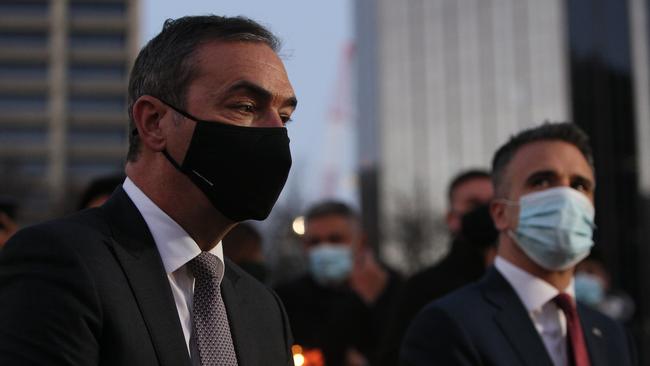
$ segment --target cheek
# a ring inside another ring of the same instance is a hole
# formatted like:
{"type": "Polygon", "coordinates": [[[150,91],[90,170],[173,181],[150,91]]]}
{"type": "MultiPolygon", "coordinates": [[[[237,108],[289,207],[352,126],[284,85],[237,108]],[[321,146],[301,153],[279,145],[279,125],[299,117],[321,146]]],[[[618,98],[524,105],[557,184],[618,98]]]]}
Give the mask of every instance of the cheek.
{"type": "Polygon", "coordinates": [[[508,228],[513,229],[517,227],[518,226],[519,216],[519,207],[517,206],[508,206],[506,210],[506,216],[508,224],[508,228]]]}

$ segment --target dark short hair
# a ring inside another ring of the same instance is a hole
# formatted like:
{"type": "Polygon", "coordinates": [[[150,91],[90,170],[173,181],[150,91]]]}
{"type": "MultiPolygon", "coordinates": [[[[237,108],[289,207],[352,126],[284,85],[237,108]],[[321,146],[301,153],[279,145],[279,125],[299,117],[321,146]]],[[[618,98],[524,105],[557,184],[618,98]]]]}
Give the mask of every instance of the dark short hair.
{"type": "Polygon", "coordinates": [[[541,141],[562,141],[573,145],[580,151],[594,171],[593,155],[589,142],[589,138],[585,132],[575,124],[567,122],[546,122],[536,127],[524,130],[515,135],[511,136],[507,143],[500,147],[496,152],[492,161],[492,181],[496,192],[500,195],[503,188],[505,171],[508,165],[520,148],[528,144],[541,141]]]}
{"type": "Polygon", "coordinates": [[[460,186],[469,181],[476,179],[490,179],[490,173],[487,171],[479,169],[473,169],[471,170],[466,170],[459,173],[452,179],[449,185],[447,193],[450,204],[456,189],[460,186]]]}
{"type": "Polygon", "coordinates": [[[310,207],[307,211],[305,215],[305,221],[307,222],[321,217],[334,215],[356,220],[360,219],[358,213],[348,205],[342,202],[333,200],[326,200],[318,203],[310,207]]]}
{"type": "Polygon", "coordinates": [[[145,45],[137,56],[130,75],[128,91],[129,135],[129,150],[127,156],[127,161],[135,161],[139,152],[139,135],[130,132],[135,130],[135,123],[133,119],[132,109],[136,100],[143,95],[152,95],[180,108],[185,108],[185,100],[188,87],[196,76],[197,72],[193,56],[196,50],[203,44],[210,41],[247,42],[259,42],[268,45],[273,51],[278,52],[280,48],[280,41],[268,30],[253,20],[243,17],[225,17],[213,15],[204,16],[188,16],[173,20],[169,19],[164,23],[162,31],[145,45]]]}
{"type": "Polygon", "coordinates": [[[116,188],[123,183],[126,177],[123,173],[117,173],[112,175],[104,176],[93,179],[88,185],[82,194],[78,207],[79,210],[86,208],[90,202],[99,197],[111,195],[116,188]]]}

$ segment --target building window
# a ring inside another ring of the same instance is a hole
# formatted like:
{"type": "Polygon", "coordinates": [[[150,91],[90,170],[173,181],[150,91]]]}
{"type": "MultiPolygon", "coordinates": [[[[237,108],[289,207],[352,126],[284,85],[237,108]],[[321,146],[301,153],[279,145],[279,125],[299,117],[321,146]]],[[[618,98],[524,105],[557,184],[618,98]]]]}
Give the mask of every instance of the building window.
{"type": "Polygon", "coordinates": [[[104,49],[115,49],[117,50],[125,48],[126,44],[126,39],[124,34],[71,34],[69,38],[69,46],[73,49],[79,49],[90,48],[95,49],[99,48],[104,49]]]}
{"type": "Polygon", "coordinates": [[[105,176],[123,170],[123,161],[92,161],[73,159],[69,161],[67,174],[76,178],[83,177],[92,177],[105,176]]]}
{"type": "Polygon", "coordinates": [[[69,109],[72,113],[77,112],[94,112],[101,113],[103,112],[126,111],[126,102],[124,97],[85,97],[79,96],[77,97],[71,97],[69,101],[69,109]]]}
{"type": "Polygon", "coordinates": [[[126,15],[127,7],[125,2],[99,2],[77,1],[72,1],[70,4],[70,15],[73,19],[75,18],[88,16],[115,17],[122,17],[126,15]]]}
{"type": "Polygon", "coordinates": [[[122,80],[126,79],[127,73],[127,69],[123,64],[113,65],[103,65],[81,64],[72,64],[69,68],[69,78],[74,81],[85,80],[122,80]]]}
{"type": "Polygon", "coordinates": [[[126,126],[122,127],[86,127],[74,126],[69,129],[68,134],[68,142],[71,144],[97,144],[118,145],[127,144],[127,137],[126,126]]]}
{"type": "Polygon", "coordinates": [[[49,2],[43,1],[35,1],[13,0],[15,1],[8,0],[4,0],[0,2],[0,13],[7,15],[18,15],[41,16],[46,17],[49,11],[49,2]]]}
{"type": "Polygon", "coordinates": [[[45,47],[48,41],[48,37],[45,32],[37,31],[33,32],[23,31],[2,31],[0,34],[0,47],[45,47]]]}
{"type": "Polygon", "coordinates": [[[0,110],[7,112],[23,111],[38,112],[44,112],[47,107],[47,99],[45,95],[31,95],[27,96],[11,95],[0,95],[0,110]]]}
{"type": "Polygon", "coordinates": [[[48,70],[46,64],[29,64],[9,63],[4,64],[0,64],[0,79],[7,80],[17,80],[15,79],[23,80],[27,79],[30,80],[34,80],[43,79],[47,78],[48,70]]]}
{"type": "Polygon", "coordinates": [[[45,126],[9,126],[0,128],[0,145],[24,145],[45,144],[47,139],[47,130],[45,126]]]}

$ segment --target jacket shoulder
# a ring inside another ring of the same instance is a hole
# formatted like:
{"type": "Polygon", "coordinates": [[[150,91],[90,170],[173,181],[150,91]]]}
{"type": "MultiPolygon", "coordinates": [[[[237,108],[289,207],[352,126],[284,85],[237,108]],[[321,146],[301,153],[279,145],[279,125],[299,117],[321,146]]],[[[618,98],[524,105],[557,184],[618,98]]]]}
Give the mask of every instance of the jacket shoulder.
{"type": "Polygon", "coordinates": [[[89,209],[62,218],[51,220],[30,226],[20,230],[9,240],[3,250],[11,250],[22,247],[36,245],[41,247],[56,245],[64,245],[69,248],[88,246],[97,241],[91,239],[102,238],[110,235],[110,230],[108,225],[103,218],[99,209],[89,209]]]}

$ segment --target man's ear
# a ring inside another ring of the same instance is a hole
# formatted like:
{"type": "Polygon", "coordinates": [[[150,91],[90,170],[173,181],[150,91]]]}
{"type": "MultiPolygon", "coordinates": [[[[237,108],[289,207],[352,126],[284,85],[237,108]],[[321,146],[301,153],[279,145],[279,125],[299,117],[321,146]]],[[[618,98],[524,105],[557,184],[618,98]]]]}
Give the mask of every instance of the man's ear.
{"type": "Polygon", "coordinates": [[[457,214],[450,209],[449,209],[446,214],[445,219],[446,224],[449,230],[452,234],[456,234],[460,232],[461,226],[461,220],[458,214],[457,214]]]}
{"type": "Polygon", "coordinates": [[[160,121],[168,109],[158,99],[148,95],[143,95],[137,99],[132,108],[133,119],[141,142],[147,149],[159,152],[164,150],[166,145],[166,138],[161,127],[160,121]]]}
{"type": "Polygon", "coordinates": [[[506,211],[508,206],[504,203],[497,200],[492,200],[490,203],[490,213],[495,225],[496,229],[499,231],[503,231],[507,229],[509,225],[509,220],[508,215],[506,211]]]}

